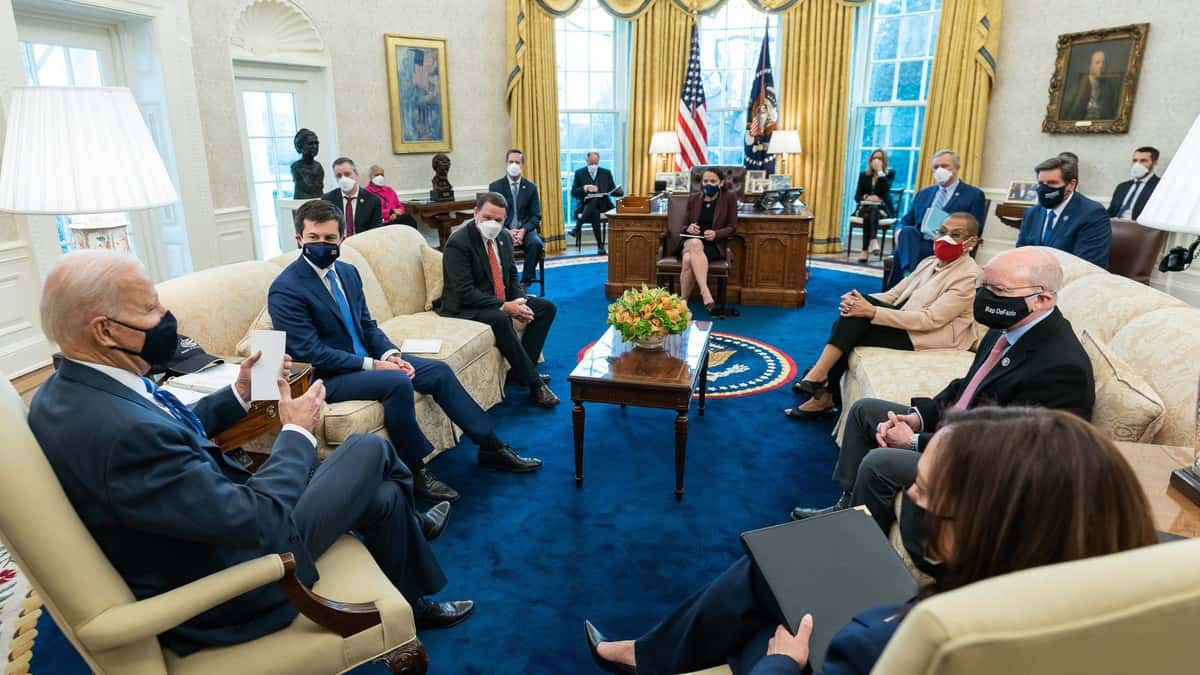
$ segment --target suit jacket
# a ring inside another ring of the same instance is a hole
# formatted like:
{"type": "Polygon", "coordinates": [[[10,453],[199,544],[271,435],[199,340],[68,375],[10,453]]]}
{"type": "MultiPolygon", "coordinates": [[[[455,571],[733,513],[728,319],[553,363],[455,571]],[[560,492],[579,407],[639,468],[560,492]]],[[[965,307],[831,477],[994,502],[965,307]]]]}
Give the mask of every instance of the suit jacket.
{"type": "Polygon", "coordinates": [[[484,240],[472,219],[448,238],[443,250],[443,265],[444,289],[438,312],[443,315],[472,319],[478,316],[481,311],[498,309],[504,302],[524,297],[525,293],[517,278],[512,237],[503,229],[495,241],[502,275],[505,282],[505,300],[495,296],[490,263],[487,256],[484,240]]]}
{"type": "MultiPolygon", "coordinates": [[[[721,256],[725,257],[727,252],[728,238],[736,232],[738,213],[738,198],[736,193],[731,190],[722,190],[715,201],[713,216],[712,227],[716,233],[715,238],[711,243],[717,248],[721,256]]],[[[693,223],[698,223],[703,202],[703,194],[698,192],[690,195],[687,203],[686,222],[682,224],[684,228],[693,223]]],[[[681,232],[669,232],[668,253],[679,250],[681,232]]]]}
{"type": "MultiPolygon", "coordinates": [[[[297,361],[312,364],[317,378],[349,372],[362,371],[363,357],[355,354],[351,337],[344,324],[338,306],[331,293],[302,255],[281,272],[271,285],[268,296],[268,310],[275,329],[285,331],[287,353],[297,361]]],[[[352,317],[358,327],[362,344],[371,358],[380,359],[384,353],[397,348],[371,318],[363,292],[361,277],[353,265],[336,260],[334,266],[351,311],[352,317]]]]}
{"type": "MultiPolygon", "coordinates": [[[[946,213],[967,212],[974,216],[980,225],[981,231],[986,218],[984,193],[978,188],[960,180],[955,189],[942,208],[946,213]]],[[[900,220],[900,227],[909,227],[920,229],[925,217],[925,213],[933,204],[940,186],[935,184],[919,190],[915,195],[910,209],[900,220]]]]}
{"type": "MultiPolygon", "coordinates": [[[[216,460],[220,449],[150,401],[100,371],[66,359],[58,370],[40,387],[32,402],[29,423],[75,510],[104,553],[138,599],[154,596],[240,563],[271,553],[292,552],[296,557],[301,580],[310,585],[317,579],[317,571],[290,516],[318,460],[314,448],[302,434],[288,430],[278,435],[267,463],[253,476],[228,462],[216,460]]],[[[241,643],[286,627],[296,615],[277,584],[267,584],[208,610],[160,636],[164,645],[183,656],[203,646],[241,643]]],[[[193,408],[209,434],[216,435],[246,415],[229,387],[203,398],[193,408]]]]}
{"type": "MultiPolygon", "coordinates": [[[[1082,120],[1087,119],[1087,106],[1091,93],[1091,85],[1088,73],[1082,73],[1077,80],[1074,87],[1066,93],[1060,115],[1061,120],[1082,120]]],[[[1099,116],[1094,119],[1115,119],[1118,106],[1119,78],[1101,77],[1097,81],[1098,90],[1099,116]]]]}
{"type": "MultiPolygon", "coordinates": [[[[1076,191],[1055,221],[1048,246],[1065,251],[1106,269],[1109,265],[1112,231],[1109,217],[1103,206],[1076,191]]],[[[1047,211],[1043,206],[1035,205],[1027,210],[1022,221],[1015,246],[1042,245],[1042,233],[1047,211]]]]}
{"type": "MultiPolygon", "coordinates": [[[[1131,214],[1133,221],[1137,219],[1144,208],[1150,196],[1154,191],[1160,179],[1156,174],[1146,179],[1145,184],[1141,189],[1133,205],[1131,214]]],[[[1115,189],[1108,207],[1107,212],[1110,218],[1118,217],[1122,207],[1134,182],[1132,179],[1118,184],[1115,189]]]]}
{"type": "MultiPolygon", "coordinates": [[[[906,606],[883,606],[869,609],[857,615],[835,634],[827,649],[822,669],[812,675],[868,675],[901,623],[899,616],[906,606]]],[[[750,671],[750,675],[801,675],[802,670],[791,657],[782,654],[762,657],[750,671]]]]}
{"type": "Polygon", "coordinates": [[[890,191],[895,178],[895,173],[894,169],[889,169],[885,176],[877,176],[873,174],[860,173],[858,177],[858,183],[855,195],[855,202],[861,202],[867,195],[874,195],[880,198],[888,215],[895,215],[896,209],[890,191]]]}
{"type": "MultiPolygon", "coordinates": [[[[577,201],[574,214],[577,219],[586,204],[586,198],[588,194],[584,188],[589,185],[595,185],[599,192],[611,192],[616,186],[611,170],[598,166],[594,180],[587,169],[587,166],[575,171],[571,194],[577,201]]],[[[609,211],[613,208],[613,203],[608,196],[595,198],[599,202],[598,207],[601,213],[609,211]]],[[[620,197],[624,194],[623,189],[614,193],[614,196],[620,197]]]]}
{"type": "MultiPolygon", "coordinates": [[[[354,208],[354,232],[357,233],[369,230],[383,225],[382,203],[378,196],[360,186],[354,208]]],[[[338,209],[344,211],[345,199],[340,189],[335,189],[322,195],[323,200],[335,205],[338,209]]]]}
{"type": "Polygon", "coordinates": [[[903,305],[902,309],[877,308],[871,323],[901,329],[907,332],[915,350],[940,349],[968,350],[977,337],[973,309],[976,286],[981,270],[974,260],[965,253],[956,260],[938,270],[939,259],[932,256],[922,260],[912,274],[888,291],[872,296],[891,305],[903,305]]]}
{"type": "Polygon", "coordinates": [[[514,201],[511,192],[509,179],[506,177],[496,180],[489,184],[489,191],[498,193],[505,197],[508,203],[504,225],[508,229],[540,230],[540,225],[542,218],[542,213],[537,184],[522,176],[520,180],[520,186],[518,198],[514,201]]]}
{"type": "MultiPolygon", "coordinates": [[[[1065,410],[1090,421],[1095,401],[1093,371],[1088,357],[1066,318],[1056,306],[1048,316],[1031,328],[1009,349],[1004,358],[981,382],[970,407],[993,405],[1007,406],[1022,405],[1065,410]]],[[[920,413],[923,423],[920,447],[926,447],[929,439],[939,426],[944,412],[954,405],[1003,332],[993,329],[986,334],[981,342],[971,367],[963,377],[952,381],[933,398],[913,398],[910,404],[920,413]]]]}

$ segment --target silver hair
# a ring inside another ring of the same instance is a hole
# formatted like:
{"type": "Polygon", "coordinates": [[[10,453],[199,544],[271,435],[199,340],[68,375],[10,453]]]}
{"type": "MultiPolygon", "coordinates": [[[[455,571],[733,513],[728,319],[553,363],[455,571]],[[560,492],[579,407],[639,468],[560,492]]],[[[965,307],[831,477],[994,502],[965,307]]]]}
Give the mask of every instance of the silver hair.
{"type": "Polygon", "coordinates": [[[598,159],[600,155],[599,151],[592,150],[587,153],[586,157],[589,158],[593,155],[595,155],[598,159]]]}
{"type": "Polygon", "coordinates": [[[1019,259],[1019,267],[1028,285],[1040,287],[1051,293],[1057,293],[1062,286],[1064,275],[1062,267],[1055,255],[1046,250],[1032,247],[1022,247],[1007,250],[995,256],[992,261],[1008,257],[1015,257],[1019,259]]]}
{"type": "Polygon", "coordinates": [[[40,311],[43,332],[50,341],[60,344],[75,339],[88,323],[97,316],[113,316],[121,310],[121,288],[114,278],[117,274],[131,267],[141,268],[140,260],[130,255],[107,250],[79,250],[68,253],[56,263],[47,276],[43,289],[40,311]]]}
{"type": "Polygon", "coordinates": [[[951,155],[956,168],[961,166],[960,158],[957,152],[949,149],[941,149],[933,153],[932,160],[935,160],[939,157],[946,155],[951,155]]]}

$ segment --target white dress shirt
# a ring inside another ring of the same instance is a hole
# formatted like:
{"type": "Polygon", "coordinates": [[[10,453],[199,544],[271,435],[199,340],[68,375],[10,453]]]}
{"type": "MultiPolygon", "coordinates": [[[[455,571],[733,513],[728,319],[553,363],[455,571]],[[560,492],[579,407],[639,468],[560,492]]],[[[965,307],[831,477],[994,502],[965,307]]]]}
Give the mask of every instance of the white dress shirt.
{"type": "MultiPolygon", "coordinates": [[[[336,272],[332,264],[329,268],[323,269],[318,267],[302,254],[301,257],[314,271],[321,280],[327,290],[334,299],[336,304],[336,297],[333,293],[330,280],[327,275],[333,275],[338,281],[339,286],[345,295],[345,287],[336,272]]],[[[362,370],[374,370],[374,360],[370,357],[364,357],[362,370]]],[[[381,356],[379,360],[387,360],[391,355],[402,353],[397,349],[392,349],[387,351],[381,356]]]]}
{"type": "Polygon", "coordinates": [[[1142,179],[1134,180],[1129,192],[1125,198],[1128,206],[1118,213],[1118,218],[1127,219],[1133,219],[1132,212],[1140,195],[1140,191],[1144,188],[1145,184],[1153,174],[1149,174],[1142,179]]]}
{"type": "MultiPolygon", "coordinates": [[[[1073,197],[1076,192],[1072,192],[1055,208],[1047,211],[1046,213],[1054,213],[1054,218],[1053,222],[1050,226],[1050,233],[1061,224],[1061,217],[1062,213],[1073,197]]],[[[1044,214],[1039,242],[1045,240],[1047,234],[1046,230],[1047,224],[1047,216],[1044,214]]]]}

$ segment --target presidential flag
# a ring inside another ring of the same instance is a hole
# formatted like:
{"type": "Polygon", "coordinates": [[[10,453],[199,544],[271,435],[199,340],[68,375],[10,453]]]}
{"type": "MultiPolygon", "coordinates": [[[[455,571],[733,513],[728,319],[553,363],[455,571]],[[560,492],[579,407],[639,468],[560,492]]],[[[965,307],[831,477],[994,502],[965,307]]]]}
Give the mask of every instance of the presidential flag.
{"type": "Polygon", "coordinates": [[[745,141],[744,165],[747,170],[764,170],[769,174],[775,171],[775,157],[767,152],[772,132],[776,129],[778,118],[778,107],[770,61],[768,32],[764,31],[758,64],[747,110],[745,141]]]}
{"type": "Polygon", "coordinates": [[[692,24],[690,55],[677,116],[677,133],[680,149],[676,156],[676,169],[681,172],[695,166],[706,164],[707,132],[705,124],[706,102],[700,71],[700,55],[698,27],[692,24]]]}

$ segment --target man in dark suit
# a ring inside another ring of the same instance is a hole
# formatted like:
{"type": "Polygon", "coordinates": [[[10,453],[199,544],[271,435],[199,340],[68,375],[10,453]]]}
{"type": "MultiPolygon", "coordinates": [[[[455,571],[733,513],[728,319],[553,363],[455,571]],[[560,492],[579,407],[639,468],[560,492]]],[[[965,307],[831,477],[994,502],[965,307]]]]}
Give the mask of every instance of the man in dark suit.
{"type": "Polygon", "coordinates": [[[285,331],[289,354],[313,366],[318,377],[324,378],[329,402],[353,400],[380,401],[384,410],[384,425],[401,458],[413,473],[416,497],[433,501],[457,501],[459,493],[434,476],[422,459],[434,450],[418,425],[414,407],[414,391],[431,395],[451,420],[478,446],[479,465],[509,472],[531,472],[540,468],[541,460],[523,458],[496,436],[493,422],[464,389],[451,368],[443,361],[410,356],[406,359],[370,316],[358,272],[353,265],[336,260],[345,230],[340,211],[321,200],[305,202],[295,213],[296,238],[304,252],[271,283],[267,305],[275,329],[285,331]]]}
{"type": "Polygon", "coordinates": [[[1112,234],[1110,219],[1103,206],[1077,192],[1078,178],[1077,164],[1055,156],[1035,166],[1038,183],[1038,205],[1028,209],[1023,218],[1015,246],[1048,246],[1065,251],[1106,269],[1108,268],[1112,234]]]}
{"type": "Polygon", "coordinates": [[[450,236],[445,245],[443,259],[444,289],[439,311],[442,315],[468,319],[488,324],[492,329],[497,347],[510,365],[509,382],[530,386],[532,402],[551,409],[560,401],[546,384],[549,378],[539,373],[536,365],[556,314],[556,305],[546,299],[526,296],[522,285],[517,282],[510,231],[503,228],[506,212],[506,200],[494,191],[477,195],[474,217],[450,236]],[[514,319],[525,324],[524,336],[518,336],[513,324],[514,319]]]}
{"type": "Polygon", "coordinates": [[[323,200],[337,206],[342,213],[346,224],[346,237],[381,226],[383,222],[381,201],[376,195],[365,189],[360,189],[356,167],[353,161],[347,157],[340,157],[334,161],[333,168],[338,187],[322,196],[323,200]]]}
{"type": "MultiPolygon", "coordinates": [[[[444,587],[445,578],[427,542],[442,532],[451,506],[444,502],[425,514],[415,511],[411,475],[389,442],[377,436],[353,436],[330,458],[319,464],[312,432],[323,407],[325,388],[318,379],[301,398],[292,399],[287,381],[280,377],[278,412],[282,427],[266,463],[251,475],[209,440],[245,416],[250,400],[250,370],[260,355],[244,360],[235,384],[209,395],[189,408],[145,375],[164,371],[177,346],[176,319],[159,302],[155,288],[137,260],[111,251],[83,250],[65,255],[47,277],[42,300],[43,328],[66,358],[35,395],[28,421],[70,501],[99,546],[138,599],[155,596],[246,561],[274,553],[294,553],[300,579],[309,586],[318,579],[314,562],[345,532],[356,531],[387,576],[413,605],[420,626],[451,626],[472,611],[471,602],[431,603],[426,597],[444,587]]],[[[160,636],[164,645],[181,656],[206,646],[234,644],[254,639],[288,626],[297,614],[277,584],[268,584],[202,612],[160,636]]]]}
{"type": "Polygon", "coordinates": [[[1131,179],[1118,184],[1115,189],[1107,211],[1110,218],[1120,218],[1130,220],[1137,219],[1160,180],[1155,171],[1159,155],[1158,149],[1151,146],[1144,146],[1134,150],[1130,172],[1131,179]]]}
{"type": "Polygon", "coordinates": [[[1071,89],[1065,93],[1059,119],[1064,120],[1109,120],[1115,118],[1118,108],[1118,96],[1120,85],[1120,77],[1108,77],[1103,75],[1106,57],[1104,50],[1096,50],[1091,54],[1088,73],[1079,76],[1071,89]]]}
{"type": "Polygon", "coordinates": [[[914,271],[920,262],[933,254],[933,241],[936,228],[928,224],[927,217],[930,208],[937,208],[947,213],[968,212],[981,224],[985,222],[985,198],[982,190],[959,180],[958,176],[961,166],[958,154],[950,150],[938,150],[931,159],[935,184],[918,191],[908,212],[902,217],[896,230],[892,269],[884,290],[888,290],[914,271]]]}
{"type": "Polygon", "coordinates": [[[912,481],[917,457],[939,426],[945,411],[988,405],[1026,405],[1068,410],[1090,421],[1094,404],[1094,380],[1089,358],[1066,320],[1056,306],[1056,296],[1064,275],[1056,258],[1048,251],[1020,247],[998,255],[985,267],[982,284],[976,294],[975,319],[992,329],[986,334],[966,375],[951,382],[933,398],[916,397],[907,405],[875,399],[860,399],[850,408],[834,476],[844,491],[836,504],[826,509],[794,508],[792,518],[799,519],[844,508],[857,503],[866,503],[877,519],[889,517],[891,498],[912,481]],[[882,475],[888,480],[860,481],[867,464],[874,459],[873,473],[882,475]],[[889,492],[878,489],[881,482],[889,492]],[[875,488],[875,494],[862,493],[875,488]]]}
{"type": "Polygon", "coordinates": [[[576,171],[572,188],[572,195],[577,201],[574,213],[576,224],[575,228],[568,232],[568,236],[578,240],[581,235],[581,224],[590,222],[599,254],[605,254],[604,242],[601,237],[601,215],[613,208],[613,201],[607,196],[590,197],[591,195],[612,193],[616,197],[622,196],[624,191],[618,190],[610,170],[599,166],[599,152],[592,151],[587,154],[587,166],[576,171]]]}
{"type": "Polygon", "coordinates": [[[522,176],[525,160],[523,151],[513,148],[506,153],[506,177],[493,181],[488,189],[503,196],[508,206],[502,226],[509,232],[513,245],[522,248],[525,255],[520,284],[526,288],[531,284],[545,247],[539,232],[542,214],[537,185],[522,176]]]}

